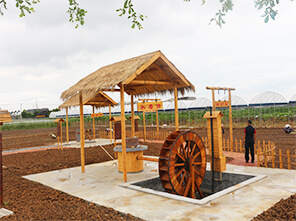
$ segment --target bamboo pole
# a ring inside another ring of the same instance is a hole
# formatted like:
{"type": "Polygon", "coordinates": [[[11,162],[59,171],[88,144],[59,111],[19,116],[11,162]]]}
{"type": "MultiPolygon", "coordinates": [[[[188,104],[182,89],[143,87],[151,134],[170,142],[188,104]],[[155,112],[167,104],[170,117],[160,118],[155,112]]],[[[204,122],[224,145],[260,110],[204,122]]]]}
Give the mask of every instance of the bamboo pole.
{"type": "Polygon", "coordinates": [[[69,128],[68,113],[68,106],[66,109],[66,133],[67,145],[69,142],[69,128]]]}
{"type": "Polygon", "coordinates": [[[124,101],[124,86],[125,85],[121,84],[120,90],[120,94],[121,112],[121,132],[122,146],[123,164],[123,179],[126,183],[127,181],[127,173],[126,150],[126,135],[125,118],[124,101]]]}
{"type": "Polygon", "coordinates": [[[272,156],[272,168],[275,168],[275,162],[274,151],[272,148],[271,152],[272,156]]]}
{"type": "Polygon", "coordinates": [[[259,146],[257,153],[257,167],[260,167],[260,148],[259,146]]]}
{"type": "Polygon", "coordinates": [[[230,148],[232,152],[233,149],[233,132],[232,117],[232,112],[231,97],[231,90],[227,90],[229,91],[229,131],[230,135],[229,133],[230,137],[230,148]]]}
{"type": "Polygon", "coordinates": [[[144,142],[146,142],[146,130],[145,117],[145,111],[143,111],[143,130],[144,142]]]}
{"type": "MultiPolygon", "coordinates": [[[[95,141],[95,116],[93,116],[93,138],[95,141]]],[[[94,113],[95,108],[93,105],[92,107],[93,115],[94,113]]]]}
{"type": "Polygon", "coordinates": [[[179,126],[178,111],[178,94],[177,87],[174,87],[174,96],[175,112],[175,130],[177,131],[179,130],[179,126]]]}
{"type": "Polygon", "coordinates": [[[109,134],[110,138],[111,143],[112,141],[112,122],[110,121],[111,117],[111,105],[109,105],[109,122],[110,136],[109,134]]]}
{"type": "Polygon", "coordinates": [[[282,154],[282,152],[280,148],[279,150],[279,155],[280,165],[280,169],[283,169],[282,154]]]}
{"type": "Polygon", "coordinates": [[[263,146],[264,150],[264,162],[266,169],[267,167],[267,155],[266,146],[265,145],[263,146]]]}
{"type": "Polygon", "coordinates": [[[288,163],[288,169],[291,169],[290,154],[289,149],[287,149],[287,153],[288,163]]]}
{"type": "Polygon", "coordinates": [[[80,136],[81,152],[81,172],[84,173],[85,171],[85,165],[84,142],[85,142],[84,137],[84,122],[83,107],[82,92],[79,92],[79,96],[80,112],[80,136]]]}
{"type": "Polygon", "coordinates": [[[134,98],[133,93],[130,94],[131,98],[131,137],[135,137],[135,128],[134,113],[134,98]]]}

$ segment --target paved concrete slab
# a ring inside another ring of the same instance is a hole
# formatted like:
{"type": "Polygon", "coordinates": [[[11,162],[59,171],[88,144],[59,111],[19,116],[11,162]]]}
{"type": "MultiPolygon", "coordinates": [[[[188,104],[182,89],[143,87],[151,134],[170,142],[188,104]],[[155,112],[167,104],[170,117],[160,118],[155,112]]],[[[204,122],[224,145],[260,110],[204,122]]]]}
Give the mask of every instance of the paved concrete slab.
{"type": "Polygon", "coordinates": [[[0,218],[11,215],[15,214],[13,212],[4,208],[1,208],[0,211],[0,218]]]}
{"type": "MultiPolygon", "coordinates": [[[[25,176],[24,178],[35,181],[91,202],[106,206],[125,213],[129,213],[135,216],[148,220],[249,220],[258,214],[272,206],[282,198],[286,198],[295,193],[296,193],[296,170],[287,170],[241,166],[227,164],[227,171],[231,172],[255,174],[262,176],[267,175],[264,179],[259,180],[244,187],[229,193],[202,205],[198,205],[142,192],[119,186],[127,184],[122,181],[124,175],[118,172],[117,167],[117,161],[110,161],[104,163],[94,164],[86,166],[86,172],[82,174],[79,167],[72,168],[25,176]]],[[[144,172],[128,174],[128,182],[134,182],[158,176],[157,163],[144,161],[144,172]]]]}
{"type": "MultiPolygon", "coordinates": [[[[90,140],[86,140],[85,143],[85,148],[90,147],[101,145],[107,145],[112,144],[114,143],[109,140],[111,139],[104,139],[98,138],[100,139],[90,140]]],[[[80,142],[72,141],[67,144],[68,143],[63,143],[63,146],[66,146],[72,148],[80,148],[81,146],[80,147],[80,142]]],[[[116,141],[119,142],[119,140],[116,141]]]]}

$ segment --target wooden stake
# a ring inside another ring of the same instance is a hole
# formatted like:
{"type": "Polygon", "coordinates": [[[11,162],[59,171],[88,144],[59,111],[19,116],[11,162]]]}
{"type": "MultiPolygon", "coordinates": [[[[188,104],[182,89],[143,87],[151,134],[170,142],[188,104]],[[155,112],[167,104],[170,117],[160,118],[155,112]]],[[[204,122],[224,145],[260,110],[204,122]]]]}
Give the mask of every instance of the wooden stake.
{"type": "Polygon", "coordinates": [[[135,128],[134,113],[134,100],[133,93],[130,94],[131,98],[131,137],[135,137],[135,128]]]}
{"type": "Polygon", "coordinates": [[[290,154],[289,149],[287,149],[287,153],[288,163],[288,169],[291,169],[290,154]]]}
{"type": "Polygon", "coordinates": [[[121,132],[122,146],[123,164],[123,179],[126,183],[127,181],[127,173],[126,150],[126,136],[125,119],[124,101],[124,85],[122,84],[120,88],[120,92],[121,100],[120,98],[121,108],[121,132]]]}
{"type": "Polygon", "coordinates": [[[267,167],[267,155],[266,146],[265,145],[263,146],[264,150],[264,162],[266,169],[267,167]]]}
{"type": "MultiPolygon", "coordinates": [[[[1,168],[0,169],[0,204],[2,207],[3,203],[3,170],[2,155],[2,132],[0,132],[0,149],[1,153],[0,160],[0,164],[1,168]]],[[[2,124],[3,123],[0,123],[0,127],[2,124]]]]}
{"type": "MultiPolygon", "coordinates": [[[[93,115],[93,138],[95,141],[95,118],[93,115]]],[[[93,113],[94,115],[95,108],[93,105],[92,108],[93,113]]]]}
{"type": "Polygon", "coordinates": [[[143,130],[144,142],[146,142],[146,131],[145,118],[145,111],[143,111],[143,130]]]}
{"type": "Polygon", "coordinates": [[[174,87],[174,95],[175,111],[175,130],[178,131],[179,129],[178,114],[178,94],[177,87],[174,87]]]}
{"type": "Polygon", "coordinates": [[[271,152],[272,156],[272,168],[275,168],[275,162],[274,151],[272,148],[271,152]]]}
{"type": "Polygon", "coordinates": [[[84,173],[85,171],[85,160],[84,145],[85,141],[84,136],[84,120],[83,107],[82,92],[79,92],[79,96],[80,112],[80,136],[81,152],[81,172],[84,173]]]}
{"type": "Polygon", "coordinates": [[[279,150],[279,155],[280,165],[280,169],[283,169],[282,156],[282,152],[280,148],[279,150]]]}
{"type": "Polygon", "coordinates": [[[66,133],[67,143],[69,143],[69,128],[68,123],[69,125],[68,118],[68,108],[66,108],[66,133]]]}
{"type": "Polygon", "coordinates": [[[111,117],[111,105],[109,105],[109,121],[110,135],[110,142],[112,142],[112,122],[110,121],[111,117]]]}

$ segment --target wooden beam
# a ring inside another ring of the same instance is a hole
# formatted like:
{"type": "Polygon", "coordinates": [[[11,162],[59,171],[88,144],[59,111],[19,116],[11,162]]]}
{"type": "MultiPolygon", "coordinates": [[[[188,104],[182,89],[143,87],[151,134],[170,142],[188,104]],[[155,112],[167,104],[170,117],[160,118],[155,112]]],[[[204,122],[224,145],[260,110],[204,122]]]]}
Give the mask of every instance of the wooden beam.
{"type": "Polygon", "coordinates": [[[139,68],[138,67],[137,71],[124,81],[123,84],[128,84],[139,75],[153,63],[160,57],[161,53],[160,51],[156,53],[149,61],[144,64],[139,68]]]}
{"type": "Polygon", "coordinates": [[[109,91],[116,92],[120,92],[120,89],[117,89],[113,88],[115,89],[109,88],[111,89],[103,89],[100,91],[109,91]]]}
{"type": "Polygon", "coordinates": [[[68,118],[68,106],[66,109],[66,135],[67,143],[69,143],[69,128],[68,123],[69,125],[68,118]]]}
{"type": "Polygon", "coordinates": [[[135,137],[135,128],[134,113],[134,100],[133,93],[131,93],[130,97],[131,95],[131,137],[135,137]]]}
{"type": "Polygon", "coordinates": [[[85,161],[84,144],[85,140],[84,139],[84,121],[83,108],[83,104],[82,93],[80,90],[79,95],[80,112],[80,136],[81,152],[81,172],[84,173],[85,171],[85,161]]]}
{"type": "Polygon", "coordinates": [[[206,87],[206,89],[215,90],[235,90],[235,88],[219,87],[206,87]]]}
{"type": "Polygon", "coordinates": [[[178,114],[178,92],[177,87],[174,87],[174,96],[175,112],[175,130],[178,131],[179,129],[178,114]]]}
{"type": "Polygon", "coordinates": [[[172,85],[172,82],[164,81],[160,81],[146,80],[148,81],[144,80],[134,80],[130,82],[129,85],[172,85]]]}
{"type": "MultiPolygon", "coordinates": [[[[95,118],[93,115],[93,138],[95,141],[95,118]]],[[[94,115],[94,108],[95,110],[94,106],[92,106],[92,111],[94,115]]]]}
{"type": "Polygon", "coordinates": [[[122,146],[123,164],[123,178],[124,182],[127,182],[127,173],[126,150],[126,135],[125,118],[124,101],[124,86],[125,85],[121,84],[120,90],[120,94],[121,112],[121,132],[122,146]]]}
{"type": "Polygon", "coordinates": [[[185,77],[171,62],[162,54],[161,53],[160,57],[168,66],[177,76],[178,77],[187,85],[185,86],[191,86],[191,84],[185,77]]]}

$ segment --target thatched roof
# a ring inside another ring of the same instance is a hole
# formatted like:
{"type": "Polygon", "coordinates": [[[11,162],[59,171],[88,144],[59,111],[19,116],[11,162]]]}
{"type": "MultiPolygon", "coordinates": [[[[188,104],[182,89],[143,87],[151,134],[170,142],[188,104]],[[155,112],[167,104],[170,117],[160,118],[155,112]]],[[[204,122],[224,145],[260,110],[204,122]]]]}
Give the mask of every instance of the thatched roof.
{"type": "MultiPolygon", "coordinates": [[[[98,92],[94,94],[91,92],[86,92],[82,94],[83,104],[84,105],[91,105],[97,107],[103,107],[111,105],[111,106],[115,106],[118,104],[113,100],[106,94],[102,92],[98,92]]],[[[65,108],[67,108],[75,106],[79,106],[79,94],[77,94],[72,97],[64,102],[63,104],[59,106],[60,109],[65,108]]]]}
{"type": "Polygon", "coordinates": [[[98,91],[110,90],[116,86],[124,85],[125,92],[129,94],[132,92],[135,95],[147,94],[156,92],[163,93],[168,91],[173,92],[175,86],[183,94],[185,90],[194,90],[194,87],[185,77],[160,51],[150,53],[112,64],[101,68],[82,79],[72,87],[62,93],[61,98],[64,100],[76,95],[80,91],[94,93],[98,91]]]}

